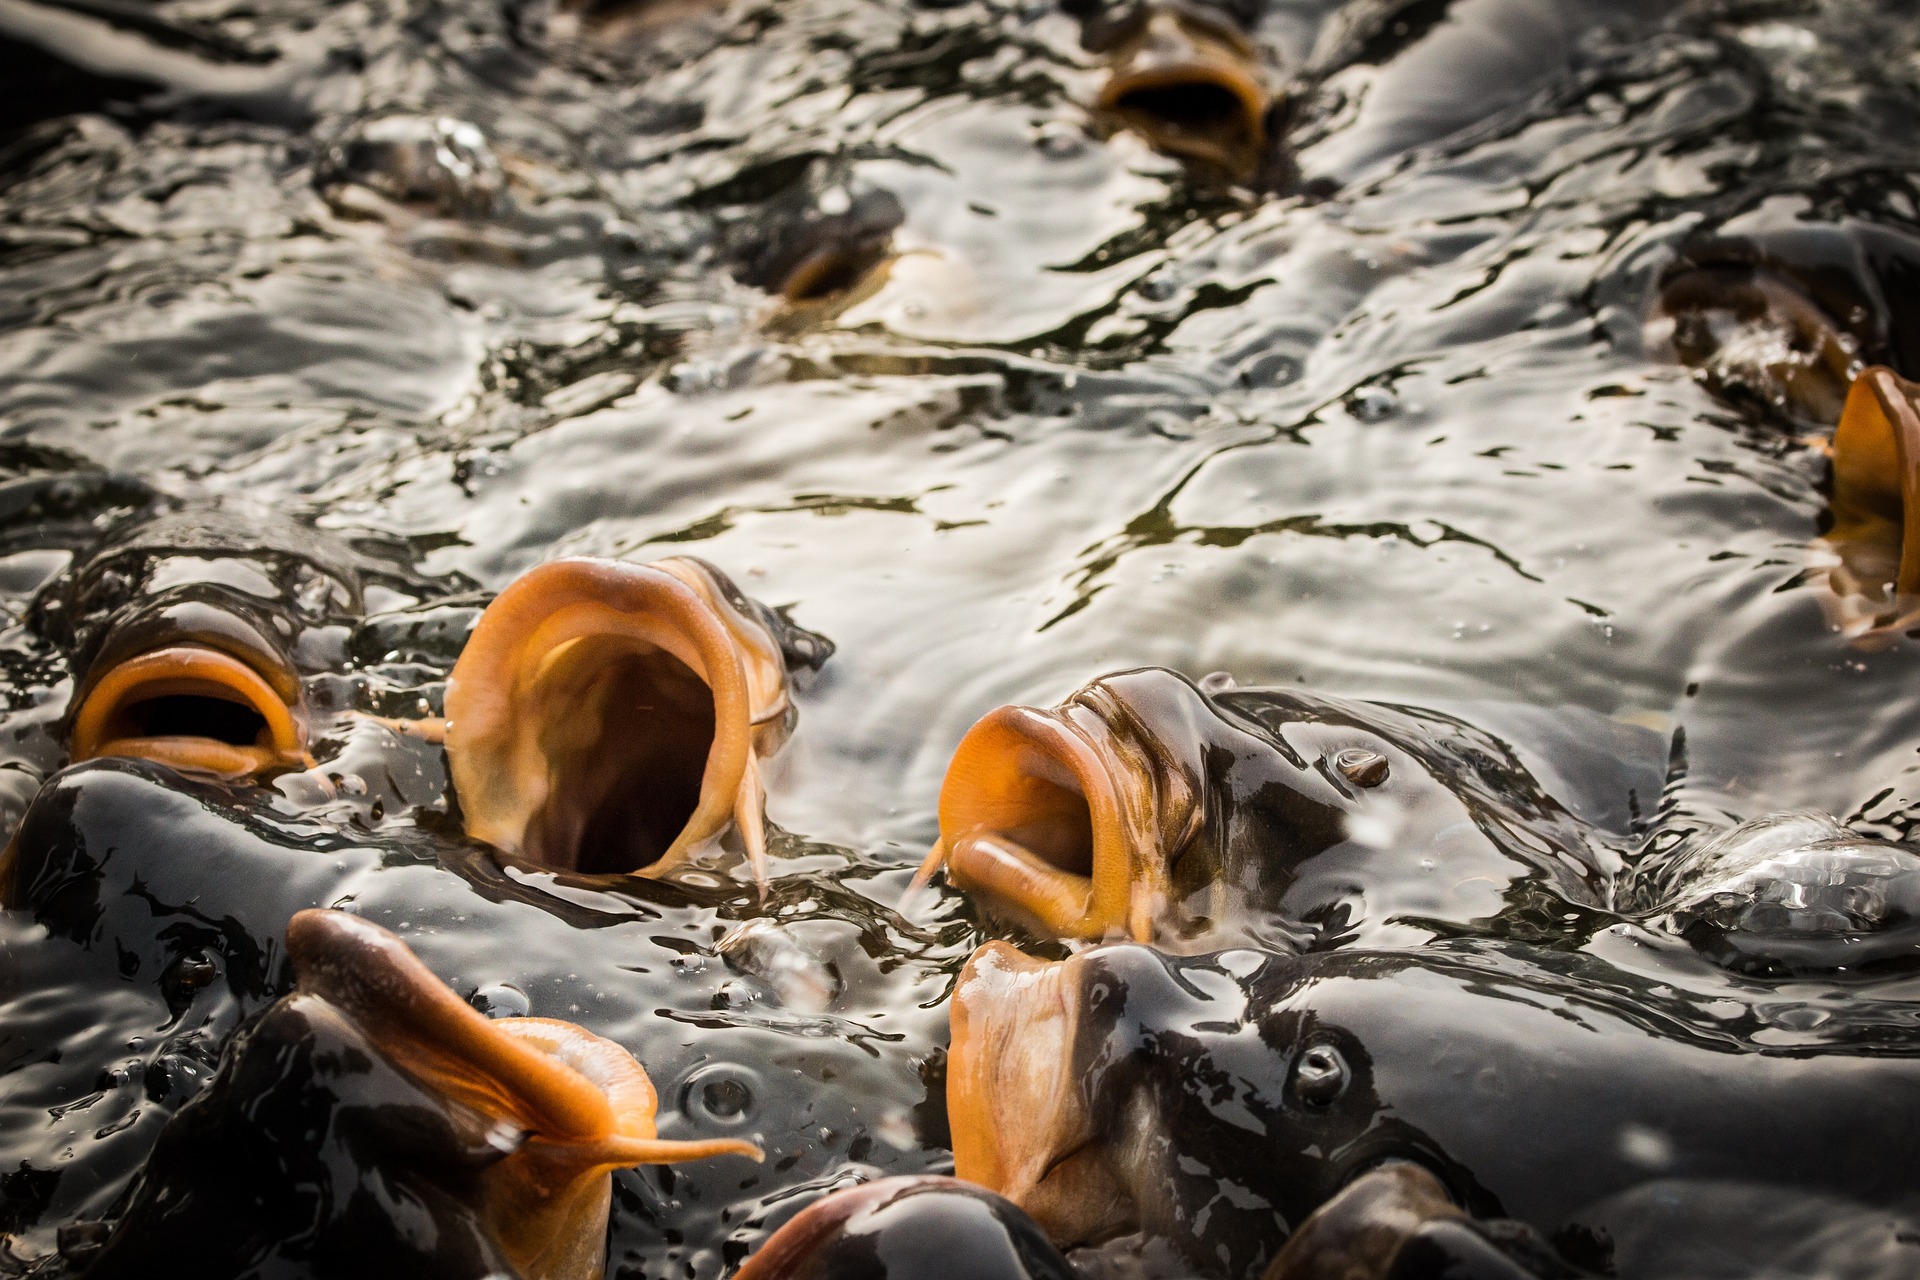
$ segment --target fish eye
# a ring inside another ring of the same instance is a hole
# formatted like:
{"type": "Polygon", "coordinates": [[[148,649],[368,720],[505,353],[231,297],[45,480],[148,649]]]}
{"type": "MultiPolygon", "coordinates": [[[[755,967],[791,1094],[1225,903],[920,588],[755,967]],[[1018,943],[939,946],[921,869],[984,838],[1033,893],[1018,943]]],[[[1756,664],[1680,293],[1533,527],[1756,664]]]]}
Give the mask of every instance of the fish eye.
{"type": "Polygon", "coordinates": [[[1336,753],[1331,760],[1333,767],[1345,778],[1356,785],[1367,788],[1377,787],[1386,781],[1390,772],[1390,762],[1383,754],[1366,748],[1358,747],[1348,747],[1336,753]]]}
{"type": "Polygon", "coordinates": [[[1298,1100],[1311,1108],[1323,1109],[1331,1105],[1343,1094],[1350,1080],[1349,1068],[1337,1048],[1328,1044],[1315,1044],[1303,1050],[1296,1062],[1291,1079],[1291,1091],[1298,1100]]]}

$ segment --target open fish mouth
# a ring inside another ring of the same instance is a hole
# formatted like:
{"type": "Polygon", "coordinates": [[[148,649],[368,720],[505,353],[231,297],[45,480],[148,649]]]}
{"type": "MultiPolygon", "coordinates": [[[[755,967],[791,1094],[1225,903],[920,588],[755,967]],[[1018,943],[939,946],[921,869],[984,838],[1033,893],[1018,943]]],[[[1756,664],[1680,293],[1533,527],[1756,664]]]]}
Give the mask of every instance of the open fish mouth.
{"type": "Polygon", "coordinates": [[[1139,672],[1096,680],[1050,711],[1021,706],[1000,707],[974,724],[957,748],[940,792],[940,837],[922,869],[922,880],[944,862],[951,880],[1059,938],[1095,940],[1118,933],[1149,942],[1167,901],[1168,866],[1199,828],[1200,765],[1187,744],[1167,743],[1144,726],[1132,703],[1164,698],[1168,682],[1196,697],[1190,686],[1167,673],[1139,672]]]}
{"type": "Polygon", "coordinates": [[[1114,69],[1095,105],[1166,153],[1210,164],[1237,178],[1248,178],[1257,168],[1267,142],[1266,120],[1272,97],[1260,75],[1258,54],[1244,36],[1227,26],[1188,13],[1154,9],[1113,54],[1114,69]]]}
{"type": "Polygon", "coordinates": [[[657,1095],[644,1069],[623,1047],[564,1021],[541,1018],[486,1019],[445,985],[392,933],[364,919],[336,910],[305,910],[292,917],[286,944],[297,975],[297,1000],[320,1001],[357,1028],[399,1071],[490,1125],[504,1157],[483,1172],[478,1209],[510,1257],[528,1277],[597,1276],[603,1261],[612,1169],[733,1154],[762,1158],[757,1144],[733,1139],[669,1141],[656,1137],[657,1095]]]}
{"type": "Polygon", "coordinates": [[[106,756],[145,758],[180,769],[212,773],[230,779],[257,777],[277,770],[311,768],[305,706],[298,674],[264,643],[227,648],[181,638],[121,656],[106,653],[76,697],[69,723],[69,755],[76,762],[106,756]]]}
{"type": "Polygon", "coordinates": [[[957,1176],[1002,1195],[1031,1216],[1057,1245],[1092,1243],[1137,1228],[1138,1214],[1131,1196],[1095,1141],[1092,1119],[1074,1067],[1083,960],[1078,957],[1059,962],[1036,960],[999,941],[978,948],[962,969],[951,1003],[952,1040],[948,1058],[947,1101],[957,1176]]]}
{"type": "MultiPolygon", "coordinates": [[[[782,743],[793,720],[782,637],[719,571],[697,560],[678,558],[647,564],[574,558],[542,565],[517,579],[485,610],[451,676],[446,700],[448,765],[469,834],[542,866],[599,874],[666,875],[731,827],[737,829],[758,879],[765,879],[764,793],[760,763],[782,743]]],[[[817,661],[831,648],[808,633],[817,661]]]]}

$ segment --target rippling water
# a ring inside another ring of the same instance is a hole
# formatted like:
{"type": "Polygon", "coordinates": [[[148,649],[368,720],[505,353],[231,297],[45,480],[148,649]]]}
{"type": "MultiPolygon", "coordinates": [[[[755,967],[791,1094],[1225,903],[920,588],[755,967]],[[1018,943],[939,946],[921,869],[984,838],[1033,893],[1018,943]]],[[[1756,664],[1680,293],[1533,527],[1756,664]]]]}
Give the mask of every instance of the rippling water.
{"type": "MultiPolygon", "coordinates": [[[[1637,761],[1679,827],[1808,805],[1902,836],[1920,815],[1910,644],[1847,648],[1827,627],[1806,570],[1828,463],[1803,435],[1716,395],[1643,341],[1643,318],[1678,245],[1813,219],[1920,228],[1920,24],[1891,0],[1561,6],[1563,42],[1518,37],[1514,63],[1409,88],[1425,31],[1391,29],[1329,64],[1330,33],[1388,5],[1272,0],[1252,30],[1270,76],[1291,85],[1287,171],[1268,191],[1236,187],[1107,126],[1087,107],[1104,75],[1075,21],[1047,3],[791,0],[624,11],[597,26],[538,3],[0,3],[0,67],[31,68],[0,155],[0,603],[11,710],[1,773],[13,815],[61,760],[62,660],[21,622],[34,592],[140,487],[188,499],[244,499],[310,520],[322,530],[397,539],[419,585],[375,588],[368,612],[497,589],[532,564],[563,554],[697,554],[829,637],[839,653],[801,692],[799,729],[771,776],[769,813],[811,843],[805,860],[781,865],[796,900],[832,892],[818,946],[837,955],[867,919],[908,975],[847,975],[868,1015],[893,1010],[907,1038],[874,1060],[896,1143],[849,1149],[844,1122],[784,1183],[832,1178],[836,1160],[942,1168],[939,1125],[911,1113],[944,1036],[943,985],[977,938],[957,898],[890,914],[935,830],[933,801],[954,743],[978,716],[1004,702],[1051,703],[1096,673],[1152,664],[1455,710],[1545,755],[1595,715],[1639,729],[1637,761]],[[893,208],[892,266],[830,302],[783,303],[755,283],[753,266],[808,226],[859,209],[893,208]],[[411,195],[379,170],[381,121],[406,116],[458,163],[411,195]]],[[[714,1275],[737,1222],[687,1217],[670,1249],[624,1174],[616,1273],[714,1275]]],[[[24,1258],[51,1250],[62,1218],[98,1216],[119,1189],[7,1187],[24,1258]]],[[[0,1166],[83,1164],[102,1124],[8,1120],[0,1166]]],[[[437,699],[445,663],[367,663],[342,703],[397,692],[437,699]]],[[[1523,3],[1457,0],[1457,20],[1532,32],[1523,3]]],[[[441,971],[481,979],[470,943],[415,941],[441,971]]],[[[699,1064],[690,1041],[648,1059],[664,1096],[699,1064]]],[[[75,1028],[69,1054],[94,1065],[125,1054],[75,1028]]],[[[15,991],[9,1023],[69,1017],[15,991]]],[[[1640,835],[1662,802],[1648,794],[1618,835],[1640,835]]]]}

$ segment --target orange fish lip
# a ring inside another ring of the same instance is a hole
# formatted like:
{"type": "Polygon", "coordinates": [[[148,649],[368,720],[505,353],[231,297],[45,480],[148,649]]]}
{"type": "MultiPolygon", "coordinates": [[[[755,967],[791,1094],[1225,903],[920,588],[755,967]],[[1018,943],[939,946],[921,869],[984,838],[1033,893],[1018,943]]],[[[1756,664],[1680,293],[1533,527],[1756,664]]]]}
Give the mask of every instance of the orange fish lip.
{"type": "Polygon", "coordinates": [[[1260,77],[1256,51],[1240,32],[1183,12],[1155,9],[1113,55],[1114,70],[1097,97],[1095,106],[1144,136],[1158,150],[1213,165],[1238,178],[1246,178],[1257,168],[1267,142],[1266,119],[1273,97],[1260,77]]]}
{"type": "Polygon", "coordinates": [[[319,999],[353,1024],[400,1072],[453,1103],[517,1134],[503,1158],[482,1174],[478,1210],[521,1273],[535,1280],[581,1280],[598,1274],[603,1261],[612,1169],[732,1154],[763,1159],[759,1145],[736,1139],[669,1141],[656,1137],[657,1095],[644,1069],[626,1049],[568,1022],[540,1018],[487,1019],[439,980],[396,935],[371,922],[338,910],[308,909],[293,916],[285,939],[297,978],[296,999],[319,999]]]}
{"type": "Polygon", "coordinates": [[[1920,614],[1920,520],[1913,517],[1920,509],[1920,387],[1883,366],[1873,366],[1855,378],[1833,439],[1832,526],[1819,542],[1837,557],[1828,574],[1830,619],[1850,637],[1869,643],[1910,625],[1920,614]]]}
{"type": "Polygon", "coordinates": [[[76,762],[106,756],[145,758],[177,768],[209,772],[228,778],[256,777],[275,770],[309,768],[315,763],[308,751],[306,715],[292,672],[263,670],[230,653],[202,644],[187,642],[151,649],[111,666],[85,687],[70,718],[70,758],[76,762]]]}
{"type": "Polygon", "coordinates": [[[940,837],[922,869],[920,883],[943,861],[957,886],[979,892],[1055,937],[1092,941],[1118,934],[1151,942],[1168,896],[1168,865],[1201,824],[1196,765],[1136,723],[1123,682],[1096,680],[1050,711],[1011,705],[991,712],[972,727],[956,749],[942,786],[939,804],[940,837]]]}
{"type": "Polygon", "coordinates": [[[1053,963],[1031,958],[1001,941],[978,948],[960,971],[950,1006],[951,1035],[947,1079],[947,1101],[956,1176],[1002,1195],[1032,1216],[1058,1245],[1087,1243],[1131,1229],[1138,1215],[1130,1194],[1109,1166],[1099,1146],[1075,1070],[1074,1057],[1080,999],[1080,956],[1053,963]]]}
{"type": "Polygon", "coordinates": [[[731,603],[732,587],[698,561],[679,558],[648,564],[574,558],[538,566],[508,586],[485,611],[452,672],[446,697],[448,766],[471,835],[538,864],[561,869],[661,876],[672,872],[731,825],[738,829],[758,878],[764,881],[764,796],[759,762],[779,747],[793,717],[780,646],[761,623],[731,603]]]}

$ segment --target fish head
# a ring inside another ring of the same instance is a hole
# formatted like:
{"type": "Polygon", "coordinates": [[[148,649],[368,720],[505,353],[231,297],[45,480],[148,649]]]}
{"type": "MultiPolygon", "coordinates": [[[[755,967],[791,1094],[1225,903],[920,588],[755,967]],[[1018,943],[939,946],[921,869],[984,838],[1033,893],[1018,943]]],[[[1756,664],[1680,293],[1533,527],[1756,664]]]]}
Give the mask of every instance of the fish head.
{"type": "Polygon", "coordinates": [[[1716,396],[1796,431],[1826,431],[1839,420],[1852,383],[1866,365],[1885,364],[1910,375],[1920,371],[1920,313],[1913,308],[1911,280],[1920,268],[1920,237],[1850,219],[1820,224],[1795,222],[1732,233],[1700,234],[1685,241],[1657,277],[1643,330],[1649,355],[1688,366],[1716,396]]]}
{"type": "Polygon", "coordinates": [[[762,290],[779,301],[770,323],[777,329],[794,330],[830,317],[873,292],[884,282],[887,264],[895,258],[895,235],[906,220],[906,210],[894,192],[872,183],[851,167],[810,154],[767,161],[690,200],[695,208],[711,208],[723,218],[723,251],[737,282],[762,290]]]}
{"type": "Polygon", "coordinates": [[[654,1133],[657,1098],[644,1070],[625,1049],[570,1023],[542,1018],[487,1019],[445,985],[392,933],[342,911],[308,910],[294,916],[285,936],[297,986],[236,1043],[217,1081],[169,1128],[103,1262],[112,1275],[117,1242],[137,1257],[173,1237],[209,1229],[231,1195],[255,1207],[233,1217],[237,1234],[256,1233],[260,1248],[300,1251],[302,1241],[336,1236],[334,1263],[389,1266],[412,1254],[428,1254],[436,1273],[450,1264],[478,1277],[490,1266],[534,1280],[592,1280],[604,1267],[612,1169],[733,1154],[759,1159],[759,1147],[743,1140],[663,1141],[654,1133]],[[355,1205],[369,1195],[412,1201],[437,1229],[418,1233],[381,1212],[355,1232],[355,1205]],[[169,1195],[169,1183],[191,1173],[196,1196],[169,1195]],[[307,1194],[311,1184],[335,1192],[307,1194]]]}
{"type": "Polygon", "coordinates": [[[1462,925],[1504,911],[1515,882],[1546,879],[1589,897],[1594,874],[1567,850],[1583,850],[1584,830],[1545,795],[1504,745],[1446,717],[1275,689],[1208,693],[1172,671],[1145,669],[1097,679],[1054,709],[1003,707],[976,723],[959,745],[941,791],[939,858],[955,882],[1044,935],[1085,941],[1125,935],[1137,941],[1209,938],[1250,923],[1297,942],[1316,935],[1346,938],[1363,929],[1427,930],[1433,920],[1462,925]]]}
{"type": "Polygon", "coordinates": [[[123,612],[77,683],[68,718],[69,757],[76,762],[107,756],[131,756],[232,779],[259,778],[275,771],[310,767],[309,716],[300,673],[280,636],[259,621],[255,612],[197,591],[171,592],[123,612]]]}
{"type": "Polygon", "coordinates": [[[1252,1275],[1293,1227],[1387,1150],[1367,1140],[1378,1119],[1368,1052],[1351,1033],[1317,1016],[1308,999],[1311,962],[1246,950],[1183,958],[1135,943],[1112,943],[1054,963],[1024,957],[1003,943],[989,943],[968,960],[954,995],[947,1093],[957,1176],[983,1185],[1027,1211],[1063,1249],[1137,1231],[1175,1242],[1211,1274],[1252,1275]]]}
{"type": "Polygon", "coordinates": [[[484,132],[476,124],[453,117],[389,114],[360,122],[326,150],[316,173],[316,186],[337,212],[350,217],[373,217],[391,221],[400,215],[479,219],[502,212],[507,202],[507,177],[484,132]]]}
{"type": "Polygon", "coordinates": [[[1079,3],[1068,8],[1082,23],[1082,45],[1105,60],[1109,71],[1093,105],[1100,114],[1143,137],[1153,147],[1236,181],[1249,182],[1259,174],[1275,141],[1271,121],[1280,98],[1271,86],[1276,74],[1248,34],[1251,15],[1220,4],[1159,2],[1132,4],[1079,3]]]}
{"type": "Polygon", "coordinates": [[[644,564],[571,558],[542,565],[513,582],[485,609],[452,672],[446,697],[448,766],[469,834],[543,867],[605,874],[666,874],[729,829],[737,829],[757,873],[764,878],[761,761],[779,747],[794,722],[789,677],[824,661],[832,645],[746,598],[718,569],[689,557],[644,564]]]}
{"type": "Polygon", "coordinates": [[[64,651],[77,679],[65,726],[71,760],[130,755],[231,779],[257,779],[274,771],[312,766],[303,676],[344,666],[349,623],[364,609],[363,557],[331,538],[283,518],[234,506],[174,508],[116,529],[40,590],[30,616],[38,632],[64,651]]]}

